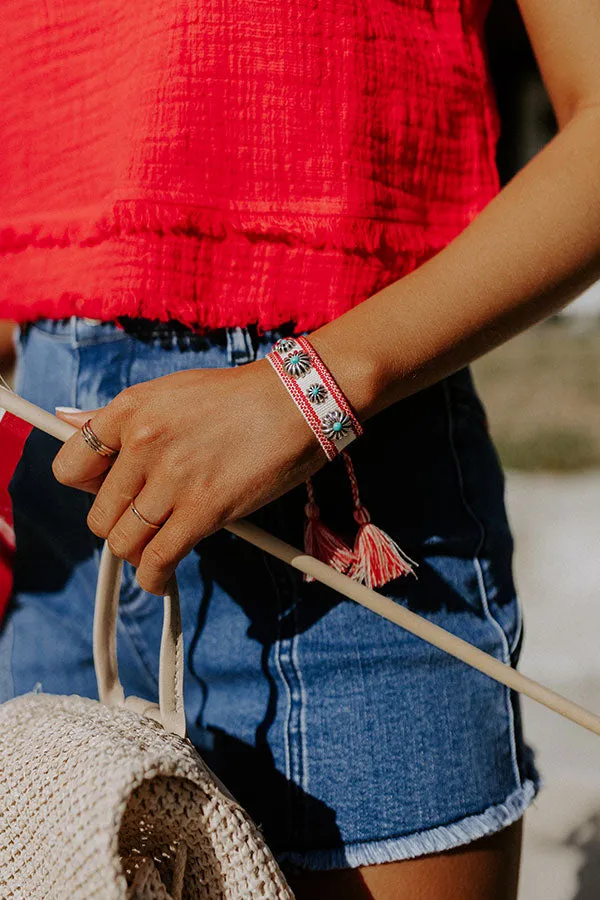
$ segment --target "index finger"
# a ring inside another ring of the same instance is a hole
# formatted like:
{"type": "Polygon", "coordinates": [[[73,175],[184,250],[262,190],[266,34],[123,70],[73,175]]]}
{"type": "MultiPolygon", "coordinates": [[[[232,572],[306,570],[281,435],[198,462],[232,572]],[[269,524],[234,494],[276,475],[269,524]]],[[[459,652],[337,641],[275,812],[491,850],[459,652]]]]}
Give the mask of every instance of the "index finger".
{"type": "Polygon", "coordinates": [[[118,394],[107,406],[77,417],[89,423],[89,435],[86,439],[81,431],[71,436],[56,455],[52,465],[53,472],[58,481],[69,486],[84,488],[98,478],[110,468],[122,443],[121,435],[126,415],[125,405],[118,394]],[[109,456],[101,451],[103,446],[117,452],[109,456]]]}

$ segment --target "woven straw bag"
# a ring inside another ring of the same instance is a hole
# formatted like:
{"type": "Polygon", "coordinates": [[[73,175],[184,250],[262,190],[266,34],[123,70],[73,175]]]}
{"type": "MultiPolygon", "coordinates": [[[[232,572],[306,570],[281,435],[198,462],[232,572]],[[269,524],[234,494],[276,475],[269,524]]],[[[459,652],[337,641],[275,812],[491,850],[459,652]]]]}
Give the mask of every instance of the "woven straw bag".
{"type": "Polygon", "coordinates": [[[175,578],[171,578],[164,601],[164,620],[160,654],[159,705],[124,695],[117,671],[116,629],[121,567],[105,545],[100,566],[94,620],[94,660],[101,702],[80,697],[30,693],[0,705],[0,897],[4,900],[127,900],[249,900],[293,900],[293,895],[256,826],[203,761],[185,734],[183,699],[183,646],[178,592],[175,578]]]}

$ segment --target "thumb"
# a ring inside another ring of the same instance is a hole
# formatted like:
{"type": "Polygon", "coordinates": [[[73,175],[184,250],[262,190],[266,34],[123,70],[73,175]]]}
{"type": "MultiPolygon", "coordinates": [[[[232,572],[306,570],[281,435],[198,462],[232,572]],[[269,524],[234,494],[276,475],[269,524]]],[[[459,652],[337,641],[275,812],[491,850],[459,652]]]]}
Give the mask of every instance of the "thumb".
{"type": "Polygon", "coordinates": [[[71,407],[65,407],[57,406],[55,409],[56,416],[62,420],[77,427],[81,428],[90,417],[100,410],[94,409],[86,411],[71,407]]]}

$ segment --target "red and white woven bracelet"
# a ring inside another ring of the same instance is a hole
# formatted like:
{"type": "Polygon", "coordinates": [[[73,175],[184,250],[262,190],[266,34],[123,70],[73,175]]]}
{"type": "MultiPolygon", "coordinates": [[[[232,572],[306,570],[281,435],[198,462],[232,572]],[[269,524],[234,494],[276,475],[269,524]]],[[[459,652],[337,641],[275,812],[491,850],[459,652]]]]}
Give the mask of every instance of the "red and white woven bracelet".
{"type": "Polygon", "coordinates": [[[343,456],[352,490],[354,518],[358,528],[353,547],[349,547],[344,539],[334,533],[321,519],[311,478],[307,480],[308,502],[305,507],[307,519],[305,527],[305,551],[352,578],[371,587],[379,587],[400,576],[414,572],[415,562],[408,557],[388,534],[372,522],[370,515],[361,500],[353,465],[346,447],[357,437],[363,434],[363,430],[342,391],[308,339],[301,336],[280,339],[275,345],[267,357],[317,438],[328,459],[333,460],[339,453],[343,456]]]}
{"type": "Polygon", "coordinates": [[[302,336],[283,338],[276,343],[267,358],[275,370],[316,436],[328,459],[332,460],[347,447],[349,443],[362,434],[363,430],[342,391],[308,339],[302,336]]]}

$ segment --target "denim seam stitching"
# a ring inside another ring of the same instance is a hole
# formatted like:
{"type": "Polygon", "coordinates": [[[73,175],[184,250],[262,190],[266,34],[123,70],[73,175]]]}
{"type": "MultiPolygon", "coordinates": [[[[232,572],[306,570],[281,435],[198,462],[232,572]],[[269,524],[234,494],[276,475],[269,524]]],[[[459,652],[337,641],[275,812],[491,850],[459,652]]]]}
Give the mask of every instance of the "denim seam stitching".
{"type": "MultiPolygon", "coordinates": [[[[283,683],[287,699],[287,708],[285,714],[285,724],[283,728],[284,743],[285,773],[287,780],[291,781],[291,754],[287,724],[289,717],[291,705],[291,691],[284,674],[280,657],[281,639],[281,623],[278,616],[277,634],[275,644],[273,649],[275,665],[281,681],[283,683]]],[[[278,594],[277,584],[275,588],[278,594]]]]}
{"type": "MultiPolygon", "coordinates": [[[[306,764],[307,752],[305,737],[305,698],[304,687],[297,662],[297,634],[289,638],[282,638],[282,616],[278,614],[277,633],[274,649],[274,657],[278,674],[286,692],[287,706],[283,719],[282,729],[284,738],[285,772],[289,787],[288,793],[290,834],[306,825],[303,818],[301,824],[297,818],[299,814],[305,815],[305,804],[299,805],[295,793],[296,787],[305,790],[307,768],[306,764]],[[286,660],[282,659],[285,651],[286,660]]],[[[267,567],[271,575],[280,610],[285,606],[285,598],[289,593],[293,600],[295,592],[286,572],[283,576],[267,562],[267,567]]]]}
{"type": "Polygon", "coordinates": [[[523,612],[519,592],[515,587],[517,602],[516,606],[518,618],[517,626],[515,630],[515,636],[509,647],[510,657],[514,654],[521,638],[523,627],[523,612]]]}
{"type": "MultiPolygon", "coordinates": [[[[500,625],[490,612],[487,593],[480,561],[477,557],[474,560],[479,586],[480,594],[486,617],[496,628],[499,634],[503,649],[504,663],[511,665],[508,643],[504,631],[500,625]]],[[[514,715],[511,701],[510,700],[510,689],[504,685],[505,694],[507,701],[507,710],[509,718],[509,728],[511,751],[511,762],[513,769],[513,773],[518,786],[522,786],[517,757],[514,715]]]]}
{"type": "MultiPolygon", "coordinates": [[[[454,439],[454,426],[451,403],[447,381],[443,379],[442,386],[446,409],[448,424],[448,435],[451,452],[455,468],[461,501],[464,508],[478,527],[480,536],[472,561],[475,569],[480,597],[484,614],[486,618],[498,633],[501,641],[504,662],[510,664],[508,641],[504,630],[491,613],[479,555],[484,544],[486,532],[483,523],[476,514],[466,498],[461,466],[454,439]]],[[[522,788],[522,782],[517,761],[515,725],[509,687],[503,686],[506,709],[508,715],[512,769],[518,787],[522,788]]]]}
{"type": "Polygon", "coordinates": [[[308,767],[307,763],[308,757],[306,737],[306,693],[298,656],[299,634],[296,633],[292,642],[292,650],[291,655],[297,678],[299,691],[298,731],[300,746],[299,750],[301,763],[299,777],[300,785],[304,792],[308,792],[308,767]]]}
{"type": "Polygon", "coordinates": [[[289,679],[288,674],[285,670],[284,662],[282,658],[283,652],[290,641],[283,638],[278,641],[279,652],[278,656],[281,674],[284,680],[288,701],[285,722],[285,728],[286,742],[288,757],[287,763],[288,769],[287,775],[292,783],[294,780],[294,763],[291,742],[291,728],[294,702],[292,686],[289,679]]]}
{"type": "Polygon", "coordinates": [[[290,750],[291,748],[292,778],[294,784],[302,788],[304,782],[303,751],[301,738],[302,692],[294,659],[294,646],[297,640],[297,634],[286,640],[288,647],[289,675],[288,675],[291,691],[290,715],[288,722],[290,750]]]}
{"type": "MultiPolygon", "coordinates": [[[[299,636],[296,630],[287,641],[289,648],[289,680],[291,692],[291,700],[289,722],[289,741],[291,752],[290,756],[292,764],[292,779],[294,783],[304,789],[305,783],[305,750],[302,731],[304,689],[299,669],[297,649],[299,636]]],[[[292,602],[294,621],[297,622],[297,614],[298,598],[294,583],[287,568],[283,574],[285,581],[286,595],[292,602]]]]}
{"type": "Polygon", "coordinates": [[[295,785],[302,786],[303,781],[302,748],[294,745],[297,743],[294,731],[298,734],[300,733],[299,722],[301,715],[301,691],[294,659],[294,644],[297,636],[293,635],[280,641],[280,660],[281,668],[285,678],[289,701],[288,706],[288,714],[286,719],[287,741],[289,749],[290,773],[290,779],[295,785]],[[298,728],[294,727],[298,719],[298,728]],[[285,653],[284,661],[281,650],[285,653]]]}
{"type": "MultiPolygon", "coordinates": [[[[298,692],[298,699],[296,705],[297,734],[295,739],[297,743],[298,765],[298,777],[297,781],[303,793],[303,798],[308,792],[308,749],[306,735],[306,693],[300,665],[298,652],[300,637],[300,628],[293,635],[291,642],[291,655],[290,659],[291,667],[295,673],[298,692]]],[[[304,799],[301,804],[297,804],[297,815],[300,820],[299,830],[301,834],[310,835],[310,824],[308,818],[308,808],[304,799]]],[[[293,613],[295,624],[298,620],[298,604],[299,600],[296,581],[292,579],[288,570],[287,574],[291,589],[293,601],[293,613]]],[[[290,743],[293,738],[290,734],[290,743]]]]}

